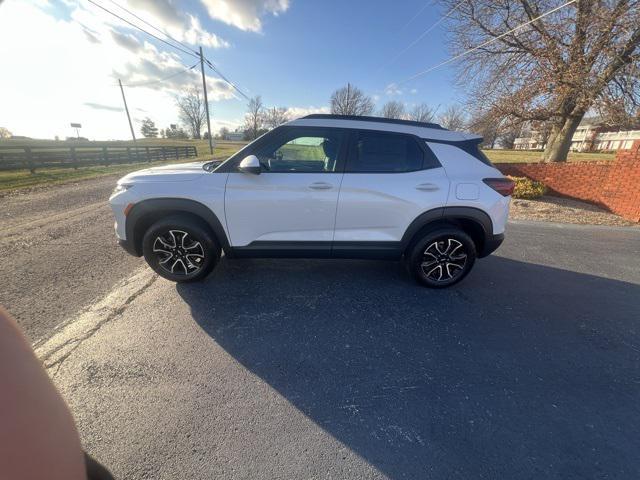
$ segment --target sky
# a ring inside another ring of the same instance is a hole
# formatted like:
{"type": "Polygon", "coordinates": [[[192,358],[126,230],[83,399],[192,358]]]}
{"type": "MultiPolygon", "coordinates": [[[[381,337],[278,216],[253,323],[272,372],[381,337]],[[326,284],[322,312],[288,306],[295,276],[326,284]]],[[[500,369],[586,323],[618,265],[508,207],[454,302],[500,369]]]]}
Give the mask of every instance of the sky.
{"type": "MultiPolygon", "coordinates": [[[[160,33],[120,8],[121,6],[195,50],[202,44],[205,56],[249,97],[261,95],[265,106],[287,107],[293,116],[329,111],[330,93],[350,82],[372,97],[378,109],[388,100],[398,100],[410,106],[424,102],[441,111],[449,104],[464,100],[464,92],[455,87],[455,70],[451,64],[411,81],[404,80],[450,57],[447,47],[445,21],[435,26],[420,41],[415,41],[447,13],[432,0],[383,1],[377,0],[93,0],[97,3],[161,37],[160,33]]],[[[201,75],[197,58],[177,50],[128,25],[87,0],[0,0],[0,57],[4,66],[0,78],[0,127],[7,127],[13,134],[43,139],[76,135],[69,123],[82,123],[81,136],[98,140],[131,138],[118,82],[121,78],[137,134],[144,117],[150,117],[160,129],[179,121],[174,97],[190,88],[202,88],[201,75]]],[[[213,71],[206,69],[213,132],[224,126],[233,129],[243,123],[247,101],[213,71]]]]}

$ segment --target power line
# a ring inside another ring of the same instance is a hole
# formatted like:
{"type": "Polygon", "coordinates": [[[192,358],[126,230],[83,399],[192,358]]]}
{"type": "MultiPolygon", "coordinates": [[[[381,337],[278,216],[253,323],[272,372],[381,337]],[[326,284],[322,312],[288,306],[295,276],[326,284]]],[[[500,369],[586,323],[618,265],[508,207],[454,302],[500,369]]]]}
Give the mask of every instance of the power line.
{"type": "Polygon", "coordinates": [[[507,35],[516,31],[536,21],[561,9],[577,1],[578,0],[571,0],[538,16],[524,23],[519,25],[512,29],[475,47],[461,53],[451,58],[425,70],[417,73],[414,75],[394,85],[401,85],[413,80],[428,73],[452,62],[470,53],[486,46],[502,38],[507,35]]]}
{"type": "Polygon", "coordinates": [[[403,30],[411,24],[426,8],[432,2],[430,1],[426,3],[425,3],[421,9],[400,29],[403,30]]]}
{"type": "Polygon", "coordinates": [[[227,83],[231,86],[242,96],[247,100],[251,99],[241,90],[218,69],[212,62],[205,58],[204,59],[205,63],[215,72],[227,83]]]}
{"type": "MultiPolygon", "coordinates": [[[[128,9],[113,0],[108,0],[113,4],[142,22],[148,26],[161,33],[174,42],[180,45],[190,51],[191,47],[176,39],[170,35],[165,31],[159,28],[147,21],[128,9]]],[[[192,53],[198,54],[194,49],[192,53]]]]}
{"type": "MultiPolygon", "coordinates": [[[[393,64],[396,60],[419,42],[430,32],[443,21],[451,15],[465,0],[462,0],[449,10],[448,12],[429,27],[412,42],[395,56],[392,60],[385,65],[387,67],[393,64]]],[[[381,71],[384,67],[380,67],[381,71]]]]}
{"type": "Polygon", "coordinates": [[[100,5],[92,0],[86,0],[90,3],[123,21],[133,27],[143,32],[159,41],[176,49],[186,54],[193,56],[197,58],[199,56],[193,52],[181,48],[176,45],[149,32],[143,29],[139,26],[133,23],[119,15],[100,5]]]}
{"type": "Polygon", "coordinates": [[[155,80],[154,81],[138,83],[121,85],[127,87],[138,87],[151,85],[164,82],[165,81],[187,72],[195,68],[199,64],[197,63],[183,70],[179,71],[161,79],[155,80]]]}
{"type": "MultiPolygon", "coordinates": [[[[151,33],[137,25],[117,14],[97,3],[93,0],[86,0],[90,3],[121,20],[133,27],[161,42],[174,48],[186,54],[193,56],[200,59],[202,56],[194,51],[186,50],[151,33]]],[[[211,69],[219,75],[224,81],[230,85],[241,95],[249,101],[249,97],[241,90],[229,79],[211,62],[202,55],[203,59],[211,69]]],[[[174,39],[164,31],[144,20],[112,0],[109,0],[115,5],[121,8],[146,24],[165,35],[169,38],[184,46],[182,43],[174,39]]],[[[186,49],[190,48],[185,46],[186,49]]],[[[165,79],[158,81],[164,81],[165,79]]]]}

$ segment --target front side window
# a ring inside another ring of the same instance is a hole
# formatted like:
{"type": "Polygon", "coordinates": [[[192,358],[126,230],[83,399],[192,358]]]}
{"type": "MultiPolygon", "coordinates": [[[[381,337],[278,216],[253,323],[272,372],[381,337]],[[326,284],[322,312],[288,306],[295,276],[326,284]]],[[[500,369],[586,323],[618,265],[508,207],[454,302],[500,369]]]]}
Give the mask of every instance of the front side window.
{"type": "Polygon", "coordinates": [[[347,172],[395,173],[420,170],[422,168],[424,155],[416,141],[411,136],[374,132],[364,132],[358,134],[350,151],[347,166],[347,172]]]}
{"type": "Polygon", "coordinates": [[[279,141],[264,148],[256,154],[260,161],[265,172],[279,173],[284,172],[296,172],[309,173],[332,172],[336,171],[336,166],[344,134],[340,131],[306,131],[298,133],[290,133],[279,141]]]}

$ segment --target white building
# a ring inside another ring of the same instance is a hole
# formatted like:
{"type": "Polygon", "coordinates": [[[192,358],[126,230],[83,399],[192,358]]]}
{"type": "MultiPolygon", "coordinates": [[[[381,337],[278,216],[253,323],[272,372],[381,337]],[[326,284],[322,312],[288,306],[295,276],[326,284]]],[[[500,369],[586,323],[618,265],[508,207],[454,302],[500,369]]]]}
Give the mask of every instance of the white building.
{"type": "Polygon", "coordinates": [[[245,132],[229,132],[225,134],[224,139],[224,140],[231,141],[240,141],[244,140],[244,138],[245,132]]]}
{"type": "MultiPolygon", "coordinates": [[[[605,127],[597,121],[597,118],[586,118],[581,122],[572,138],[570,150],[579,152],[590,151],[613,151],[621,149],[629,149],[635,140],[640,140],[640,130],[615,130],[605,127]]],[[[544,149],[546,145],[540,133],[533,130],[529,136],[516,138],[514,145],[514,149],[531,150],[540,150],[544,149]]]]}

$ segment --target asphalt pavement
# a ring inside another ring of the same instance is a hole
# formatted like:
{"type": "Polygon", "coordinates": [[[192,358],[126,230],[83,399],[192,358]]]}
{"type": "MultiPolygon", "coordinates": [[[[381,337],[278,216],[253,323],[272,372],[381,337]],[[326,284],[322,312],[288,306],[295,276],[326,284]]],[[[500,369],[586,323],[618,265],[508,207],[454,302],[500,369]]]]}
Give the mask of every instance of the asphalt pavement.
{"type": "MultiPolygon", "coordinates": [[[[467,280],[448,290],[428,290],[414,284],[399,264],[369,261],[313,260],[224,260],[204,283],[175,286],[142,267],[37,349],[76,417],[85,447],[122,479],[285,478],[323,478],[458,479],[481,478],[535,479],[640,478],[640,229],[570,226],[522,222],[509,224],[506,241],[494,256],[479,261],[467,280]]],[[[113,259],[129,260],[124,253],[113,259]]]]}

